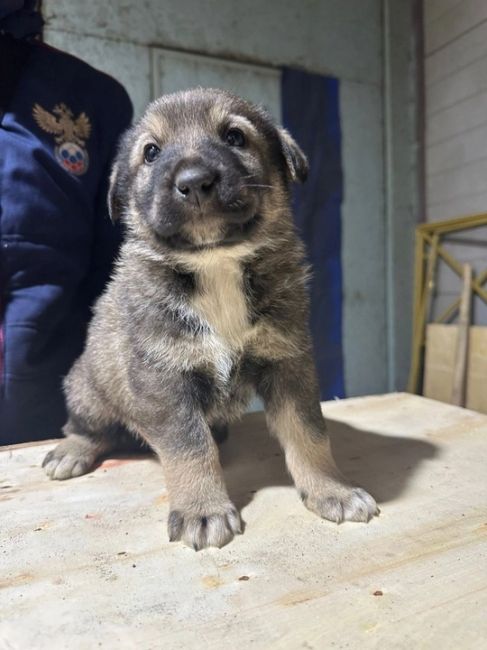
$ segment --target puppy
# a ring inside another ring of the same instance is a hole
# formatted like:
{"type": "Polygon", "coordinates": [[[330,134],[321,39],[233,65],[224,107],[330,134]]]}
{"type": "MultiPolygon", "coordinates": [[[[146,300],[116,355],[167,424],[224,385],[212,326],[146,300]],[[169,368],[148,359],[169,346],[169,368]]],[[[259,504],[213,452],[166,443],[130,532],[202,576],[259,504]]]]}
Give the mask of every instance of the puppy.
{"type": "Polygon", "coordinates": [[[65,439],[44,458],[45,471],[51,479],[66,479],[88,472],[99,457],[113,451],[128,434],[148,444],[160,458],[170,498],[169,540],[182,540],[196,549],[226,545],[241,529],[241,519],[226,491],[212,430],[220,435],[227,423],[239,418],[255,391],[264,401],[268,426],[284,448],[287,466],[306,507],[321,517],[337,522],[345,520],[366,522],[379,511],[373,498],[362,489],[350,485],[335,466],[321,409],[308,329],[307,273],[303,247],[296,234],[289,205],[291,181],[303,181],[307,173],[307,159],[292,138],[261,109],[221,90],[199,89],[164,96],[151,104],[142,119],[122,139],[111,177],[109,204],[112,219],[124,219],[127,235],[111,281],[96,306],[85,349],[66,378],[64,386],[70,418],[64,428],[65,439]]]}

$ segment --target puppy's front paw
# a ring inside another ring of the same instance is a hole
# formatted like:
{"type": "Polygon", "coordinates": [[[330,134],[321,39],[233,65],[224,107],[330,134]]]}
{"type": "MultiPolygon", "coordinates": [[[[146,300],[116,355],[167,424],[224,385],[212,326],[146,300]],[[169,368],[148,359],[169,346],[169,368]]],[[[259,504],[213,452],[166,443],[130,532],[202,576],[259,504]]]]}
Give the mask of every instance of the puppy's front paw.
{"type": "Polygon", "coordinates": [[[234,506],[230,502],[216,512],[212,512],[210,507],[204,515],[193,511],[173,510],[169,513],[168,524],[169,541],[175,541],[180,540],[197,550],[210,546],[221,547],[229,543],[235,535],[242,532],[240,515],[234,506]]]}
{"type": "Polygon", "coordinates": [[[61,442],[45,456],[42,466],[50,479],[63,480],[82,475],[90,471],[95,463],[97,456],[96,448],[88,442],[82,441],[70,436],[61,442]]]}
{"type": "Polygon", "coordinates": [[[345,521],[367,522],[374,516],[379,514],[379,509],[374,498],[361,488],[344,485],[331,480],[325,482],[321,489],[312,491],[300,490],[300,495],[306,507],[319,516],[328,520],[338,523],[345,521]]]}

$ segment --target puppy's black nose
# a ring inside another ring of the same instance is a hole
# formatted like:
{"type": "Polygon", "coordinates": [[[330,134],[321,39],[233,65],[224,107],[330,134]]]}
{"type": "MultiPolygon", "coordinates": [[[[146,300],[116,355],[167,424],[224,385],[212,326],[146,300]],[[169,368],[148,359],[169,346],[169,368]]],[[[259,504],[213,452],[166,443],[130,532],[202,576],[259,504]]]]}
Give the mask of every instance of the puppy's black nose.
{"type": "Polygon", "coordinates": [[[210,197],[215,187],[217,180],[217,172],[209,168],[200,166],[194,166],[180,170],[177,174],[175,180],[175,187],[177,192],[180,197],[194,202],[199,203],[210,197]]]}

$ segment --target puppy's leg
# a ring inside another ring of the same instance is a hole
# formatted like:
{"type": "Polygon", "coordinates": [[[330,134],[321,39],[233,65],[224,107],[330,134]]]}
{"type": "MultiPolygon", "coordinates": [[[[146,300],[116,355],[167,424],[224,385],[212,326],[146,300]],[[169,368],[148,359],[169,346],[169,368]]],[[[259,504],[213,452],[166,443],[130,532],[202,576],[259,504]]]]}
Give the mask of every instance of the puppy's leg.
{"type": "Polygon", "coordinates": [[[144,436],[158,454],[162,464],[170,498],[170,512],[168,522],[169,541],[181,540],[196,550],[210,546],[221,547],[230,542],[234,535],[241,532],[241,521],[238,511],[230,500],[225,486],[219,459],[218,449],[202,411],[184,411],[179,403],[179,410],[174,412],[170,418],[166,418],[162,426],[145,428],[144,436]]]}
{"type": "Polygon", "coordinates": [[[258,388],[265,402],[266,417],[270,431],[277,436],[285,451],[286,463],[301,497],[307,508],[324,518],[339,523],[345,520],[366,522],[379,512],[375,500],[363,489],[351,486],[338,469],[332,456],[329,439],[319,403],[319,395],[313,361],[308,353],[301,357],[271,364],[262,371],[258,388]]]}

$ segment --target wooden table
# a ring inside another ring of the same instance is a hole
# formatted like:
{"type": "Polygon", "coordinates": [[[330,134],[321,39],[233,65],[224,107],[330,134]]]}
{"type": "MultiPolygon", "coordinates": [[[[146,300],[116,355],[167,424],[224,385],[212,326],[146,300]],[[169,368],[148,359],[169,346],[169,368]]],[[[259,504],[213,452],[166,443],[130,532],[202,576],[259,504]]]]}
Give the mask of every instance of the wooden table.
{"type": "Polygon", "coordinates": [[[52,443],[4,448],[0,453],[0,648],[8,650],[126,648],[138,649],[361,648],[486,648],[487,640],[487,416],[403,393],[324,403],[323,408],[330,422],[336,456],[349,477],[366,488],[379,500],[382,515],[367,525],[347,523],[339,526],[320,520],[304,509],[286,474],[281,450],[266,434],[262,414],[252,414],[234,428],[221,453],[230,493],[246,520],[246,532],[222,550],[210,549],[196,553],[178,543],[169,544],[166,533],[167,497],[160,468],[154,459],[109,459],[91,474],[65,482],[48,482],[39,464],[52,443]]]}

